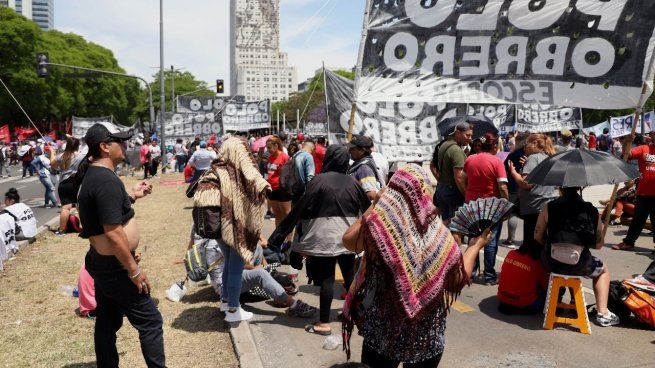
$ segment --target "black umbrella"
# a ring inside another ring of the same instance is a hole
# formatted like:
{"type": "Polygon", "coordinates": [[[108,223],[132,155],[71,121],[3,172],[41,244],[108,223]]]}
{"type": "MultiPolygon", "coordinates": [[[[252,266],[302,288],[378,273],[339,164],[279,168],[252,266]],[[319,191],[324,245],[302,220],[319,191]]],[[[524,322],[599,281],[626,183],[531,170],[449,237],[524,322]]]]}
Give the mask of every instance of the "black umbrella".
{"type": "Polygon", "coordinates": [[[530,172],[527,178],[527,183],[545,186],[570,187],[584,187],[608,184],[615,184],[632,180],[638,178],[640,174],[633,166],[607,153],[599,151],[574,149],[557,154],[545,160],[530,172]]]}
{"type": "Polygon", "coordinates": [[[452,133],[456,126],[461,123],[467,122],[473,126],[473,140],[481,137],[487,133],[492,133],[497,135],[499,131],[491,121],[471,116],[459,116],[445,119],[439,123],[438,130],[441,137],[445,137],[452,133]]]}

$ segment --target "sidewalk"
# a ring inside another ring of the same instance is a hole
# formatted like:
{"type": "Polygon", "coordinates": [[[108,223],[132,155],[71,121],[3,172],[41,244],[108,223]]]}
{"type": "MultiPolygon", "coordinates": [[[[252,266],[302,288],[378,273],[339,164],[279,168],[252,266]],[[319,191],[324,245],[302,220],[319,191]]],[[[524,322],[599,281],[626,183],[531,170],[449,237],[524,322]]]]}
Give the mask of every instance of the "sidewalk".
{"type": "MultiPolygon", "coordinates": [[[[497,288],[474,284],[465,289],[451,309],[448,320],[446,349],[440,366],[464,368],[493,368],[498,367],[531,368],[592,366],[596,368],[611,367],[655,367],[654,334],[638,325],[630,324],[621,327],[603,328],[592,324],[592,335],[588,336],[560,327],[553,331],[542,330],[543,316],[510,317],[501,315],[496,311],[497,301],[495,296],[497,288]]],[[[274,308],[269,302],[245,304],[244,308],[254,313],[255,317],[247,324],[255,342],[263,367],[303,368],[308,367],[329,367],[346,362],[346,357],[340,346],[335,350],[324,350],[322,346],[326,338],[304,332],[304,325],[317,321],[319,316],[305,320],[286,317],[283,309],[274,308]]],[[[607,248],[593,252],[606,262],[614,279],[629,277],[636,273],[641,273],[653,257],[649,252],[636,253],[613,251],[607,248]]],[[[306,273],[300,272],[298,285],[301,290],[296,297],[318,308],[318,287],[307,285],[306,273]]],[[[331,314],[333,336],[341,338],[341,324],[335,320],[343,304],[338,298],[344,290],[341,285],[336,284],[331,314]]],[[[584,193],[585,199],[597,205],[598,200],[609,198],[613,186],[601,186],[587,189],[584,193]]],[[[351,362],[360,362],[362,338],[355,333],[351,342],[352,353],[351,362]]],[[[625,228],[613,227],[608,234],[608,246],[619,242],[625,228]]],[[[652,247],[649,237],[642,236],[638,243],[644,248],[652,247]]],[[[264,235],[270,234],[274,228],[273,221],[267,220],[264,229],[264,235]]],[[[587,304],[594,303],[593,294],[586,293],[587,304]]],[[[501,259],[507,254],[508,249],[501,248],[498,255],[501,259]]],[[[593,287],[588,279],[584,284],[588,289],[593,287]]],[[[501,262],[497,261],[495,269],[500,270],[501,262]]]]}

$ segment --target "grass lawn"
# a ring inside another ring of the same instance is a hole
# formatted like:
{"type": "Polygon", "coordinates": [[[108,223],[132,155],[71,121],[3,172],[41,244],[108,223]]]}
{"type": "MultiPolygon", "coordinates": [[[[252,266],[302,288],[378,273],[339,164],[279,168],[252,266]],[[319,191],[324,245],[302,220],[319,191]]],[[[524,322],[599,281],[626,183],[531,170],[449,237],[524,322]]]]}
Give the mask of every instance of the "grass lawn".
{"type": "MultiPolygon", "coordinates": [[[[59,238],[48,232],[18,254],[14,260],[5,263],[5,269],[0,276],[0,367],[95,367],[93,339],[94,321],[77,316],[74,311],[78,306],[78,300],[62,292],[62,287],[77,284],[77,275],[89,246],[88,242],[72,234],[59,238]]],[[[152,293],[164,318],[164,335],[167,367],[238,367],[237,361],[226,325],[218,308],[218,299],[210,287],[192,288],[181,303],[173,303],[165,299],[165,291],[175,281],[184,277],[184,266],[174,264],[174,260],[182,256],[189,238],[191,219],[190,201],[184,195],[185,185],[161,185],[160,181],[182,180],[182,175],[172,174],[155,180],[153,194],[135,203],[136,217],[141,233],[142,268],[146,271],[154,289],[152,293]]],[[[121,358],[121,367],[145,367],[136,330],[125,320],[118,336],[118,348],[121,358]]],[[[124,178],[127,188],[131,188],[136,179],[124,178]]]]}

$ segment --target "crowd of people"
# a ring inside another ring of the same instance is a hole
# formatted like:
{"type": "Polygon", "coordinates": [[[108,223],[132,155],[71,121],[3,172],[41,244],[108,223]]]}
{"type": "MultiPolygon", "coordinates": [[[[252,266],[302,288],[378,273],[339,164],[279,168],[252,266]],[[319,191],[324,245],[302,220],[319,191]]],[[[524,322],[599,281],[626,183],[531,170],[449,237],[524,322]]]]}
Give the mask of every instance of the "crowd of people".
{"type": "MultiPolygon", "coordinates": [[[[369,366],[437,367],[445,347],[445,322],[448,310],[464,287],[476,281],[476,269],[481,269],[480,284],[497,287],[498,310],[506,314],[541,314],[546,298],[549,272],[592,278],[596,300],[595,323],[609,327],[621,322],[609,305],[610,275],[606,264],[589,250],[603,247],[602,217],[594,206],[582,199],[582,188],[540,186],[527,181],[527,176],[549,157],[578,148],[593,149],[591,135],[583,148],[580,137],[565,130],[555,137],[548,134],[512,133],[504,137],[489,132],[475,137],[473,126],[465,122],[453,126],[436,148],[427,171],[420,162],[390,166],[369,137],[356,135],[346,144],[328,144],[325,138],[281,133],[266,138],[265,144],[257,146],[258,138],[235,135],[207,141],[197,137],[191,142],[178,141],[169,151],[176,172],[184,172],[191,184],[186,194],[194,199],[194,212],[188,249],[203,248],[206,275],[218,297],[227,322],[247,321],[254,316],[239,303],[243,292],[258,293],[287,308],[286,313],[293,318],[319,318],[303,328],[308,334],[332,335],[330,308],[335,297],[336,264],[343,278],[345,305],[338,317],[343,325],[345,347],[350,356],[350,337],[356,325],[364,340],[361,361],[369,366]],[[501,240],[503,222],[485,230],[481,236],[471,239],[448,228],[455,213],[464,203],[487,198],[503,198],[515,204],[513,213],[507,220],[508,238],[501,240]],[[277,269],[285,263],[297,270],[305,269],[309,283],[319,287],[319,306],[312,306],[295,297],[298,287],[277,269]],[[561,259],[555,249],[563,244],[579,246],[578,259],[574,264],[561,259]],[[497,273],[496,256],[501,243],[511,248],[497,273]],[[276,228],[267,239],[262,232],[263,221],[270,214],[276,228]],[[518,219],[523,221],[523,240],[517,236],[518,219]]],[[[59,197],[62,207],[61,231],[65,231],[64,210],[77,205],[82,226],[80,235],[91,243],[80,273],[80,295],[85,293],[83,314],[96,316],[96,356],[99,365],[117,366],[116,333],[124,314],[140,333],[143,354],[149,367],[165,367],[161,316],[149,294],[150,284],[138,261],[139,236],[131,204],[150,193],[152,186],[144,179],[128,192],[113,171],[125,160],[128,134],[99,123],[87,132],[85,149],[71,136],[61,154],[52,148],[34,149],[33,167],[46,189],[46,202],[57,203],[52,183],[41,175],[58,169],[59,197]]],[[[615,220],[630,214],[634,217],[625,240],[614,248],[631,250],[653,208],[655,151],[652,132],[644,144],[632,148],[628,157],[637,161],[642,177],[621,190],[617,206],[603,214],[615,220]]],[[[156,138],[138,147],[145,178],[157,177],[161,154],[156,138]]],[[[642,277],[639,282],[650,284],[655,280],[642,277]]],[[[630,135],[622,140],[626,145],[634,138],[630,135]]]]}

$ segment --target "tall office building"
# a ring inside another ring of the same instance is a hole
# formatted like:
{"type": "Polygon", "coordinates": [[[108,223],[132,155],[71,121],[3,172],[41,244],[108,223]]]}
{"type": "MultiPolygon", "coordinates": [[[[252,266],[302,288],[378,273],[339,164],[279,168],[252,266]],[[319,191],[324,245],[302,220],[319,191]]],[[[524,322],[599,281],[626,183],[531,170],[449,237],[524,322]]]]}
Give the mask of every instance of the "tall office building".
{"type": "Polygon", "coordinates": [[[30,19],[37,23],[42,30],[49,30],[54,29],[54,0],[0,0],[0,6],[7,6],[13,9],[18,13],[29,19],[30,19]]]}
{"type": "Polygon", "coordinates": [[[284,100],[288,98],[289,94],[296,91],[296,69],[288,64],[287,54],[280,51],[279,23],[280,7],[280,0],[230,0],[231,56],[231,91],[233,95],[244,95],[247,101],[253,101],[269,99],[273,102],[284,100]]]}
{"type": "Polygon", "coordinates": [[[54,29],[54,0],[31,0],[32,4],[32,19],[38,24],[41,29],[45,30],[49,30],[54,29]]]}

